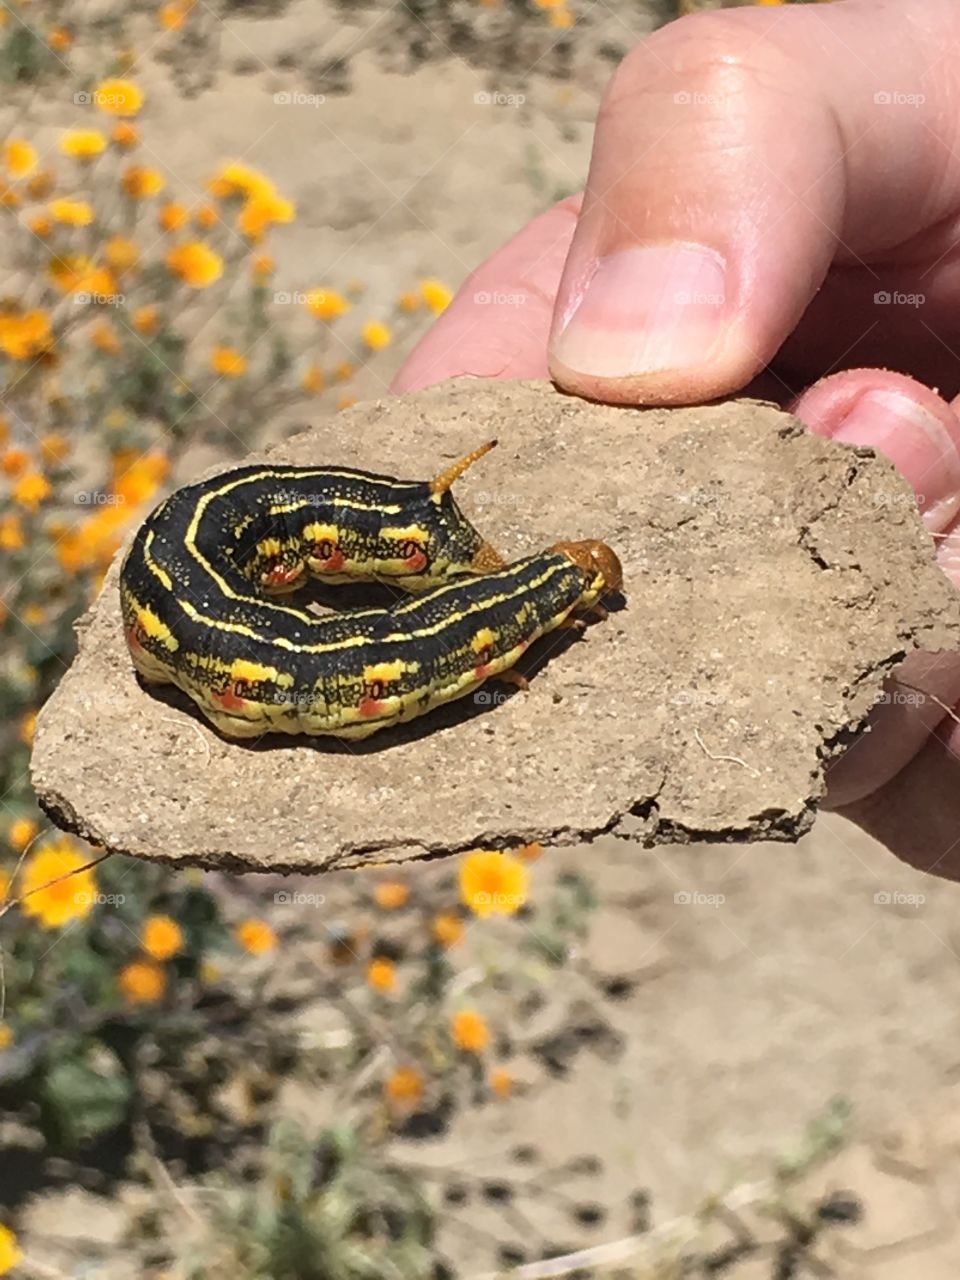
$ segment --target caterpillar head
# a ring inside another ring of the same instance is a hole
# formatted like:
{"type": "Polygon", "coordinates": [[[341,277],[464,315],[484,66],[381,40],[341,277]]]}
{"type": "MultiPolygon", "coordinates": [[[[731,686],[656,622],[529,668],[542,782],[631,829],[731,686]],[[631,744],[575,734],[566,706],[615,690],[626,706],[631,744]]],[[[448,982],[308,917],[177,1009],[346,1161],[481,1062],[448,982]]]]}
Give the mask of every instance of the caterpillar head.
{"type": "Polygon", "coordinates": [[[606,544],[598,540],[589,540],[560,542],[554,545],[553,549],[566,555],[594,582],[599,578],[598,593],[620,590],[623,580],[623,573],[621,564],[615,552],[606,544]]]}

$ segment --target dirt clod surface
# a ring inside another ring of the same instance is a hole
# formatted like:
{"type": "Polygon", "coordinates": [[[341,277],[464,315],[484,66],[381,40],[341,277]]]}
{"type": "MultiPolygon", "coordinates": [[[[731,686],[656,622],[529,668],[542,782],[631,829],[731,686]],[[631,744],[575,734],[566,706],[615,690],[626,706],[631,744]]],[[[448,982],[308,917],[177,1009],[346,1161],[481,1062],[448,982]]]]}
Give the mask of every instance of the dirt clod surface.
{"type": "Polygon", "coordinates": [[[823,770],[862,724],[889,674],[908,651],[960,649],[960,599],[938,567],[907,487],[884,458],[811,435],[791,416],[753,400],[679,410],[615,408],[564,397],[547,384],[460,381],[413,395],[364,403],[276,447],[271,460],[303,464],[335,462],[408,477],[427,477],[492,435],[501,444],[457,485],[461,506],[510,559],[564,538],[598,537],[616,548],[625,569],[625,601],[580,639],[548,637],[531,655],[533,678],[526,694],[492,682],[477,696],[361,744],[274,737],[255,746],[225,741],[176,693],[162,699],[138,685],[123,642],[117,593],[118,560],[81,628],[78,658],[40,715],[32,761],[33,785],[53,820],[112,850],[170,862],[245,870],[318,871],[533,840],[563,845],[611,831],[652,844],[700,840],[796,839],[811,825],[823,786],[823,770]]]}

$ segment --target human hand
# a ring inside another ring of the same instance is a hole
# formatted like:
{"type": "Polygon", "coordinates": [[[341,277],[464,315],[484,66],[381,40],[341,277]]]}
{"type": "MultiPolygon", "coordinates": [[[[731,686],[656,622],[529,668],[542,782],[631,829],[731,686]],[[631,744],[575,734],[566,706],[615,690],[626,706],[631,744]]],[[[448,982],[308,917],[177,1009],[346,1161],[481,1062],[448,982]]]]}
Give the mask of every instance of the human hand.
{"type": "MultiPolygon", "coordinates": [[[[955,0],[839,0],[829,6],[722,10],[678,20],[640,43],[619,66],[601,106],[586,190],[542,214],[480,266],[402,368],[393,389],[410,390],[454,376],[552,377],[566,390],[614,403],[687,404],[739,391],[778,400],[818,433],[876,448],[890,457],[913,486],[944,571],[960,585],[960,73],[953,53],[960,42],[960,11],[955,0]],[[520,294],[524,305],[497,308],[487,298],[520,294]]],[[[828,801],[917,866],[960,880],[960,656],[913,656],[899,674],[907,688],[932,694],[877,707],[870,730],[830,769],[828,801]]]]}

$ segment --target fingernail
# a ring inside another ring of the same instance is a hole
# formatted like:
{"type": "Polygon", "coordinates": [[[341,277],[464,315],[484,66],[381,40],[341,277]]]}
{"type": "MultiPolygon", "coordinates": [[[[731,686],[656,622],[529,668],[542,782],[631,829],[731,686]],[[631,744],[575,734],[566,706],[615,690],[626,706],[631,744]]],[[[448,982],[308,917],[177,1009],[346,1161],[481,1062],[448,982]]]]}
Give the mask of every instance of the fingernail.
{"type": "Polygon", "coordinates": [[[572,371],[599,377],[614,378],[697,365],[708,359],[722,339],[726,306],[726,270],[723,258],[705,245],[677,242],[630,248],[601,258],[588,282],[568,310],[553,346],[553,357],[572,371]]]}
{"type": "Polygon", "coordinates": [[[934,531],[942,531],[951,523],[960,509],[960,455],[948,429],[937,416],[907,396],[892,391],[870,391],[860,397],[832,435],[836,440],[873,447],[890,459],[914,488],[926,527],[934,531]]]}

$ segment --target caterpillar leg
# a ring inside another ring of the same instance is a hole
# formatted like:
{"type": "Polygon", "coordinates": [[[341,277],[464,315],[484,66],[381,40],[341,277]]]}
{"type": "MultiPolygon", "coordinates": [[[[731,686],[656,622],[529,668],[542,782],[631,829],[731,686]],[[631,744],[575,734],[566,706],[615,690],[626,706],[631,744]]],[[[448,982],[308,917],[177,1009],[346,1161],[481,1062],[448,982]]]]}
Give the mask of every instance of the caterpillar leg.
{"type": "Polygon", "coordinates": [[[525,692],[529,689],[529,682],[527,678],[514,667],[510,667],[501,671],[493,678],[501,682],[512,685],[518,689],[525,692]]]}

